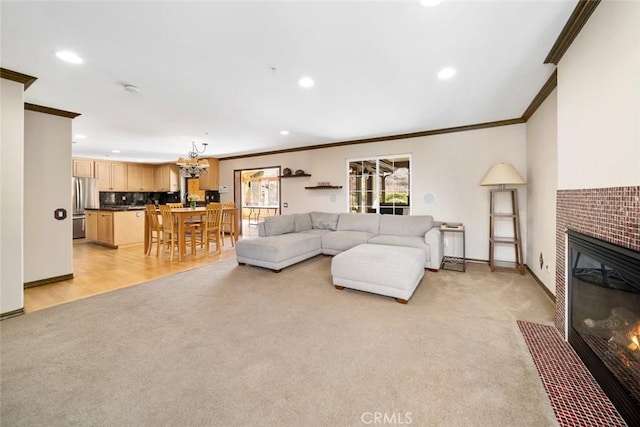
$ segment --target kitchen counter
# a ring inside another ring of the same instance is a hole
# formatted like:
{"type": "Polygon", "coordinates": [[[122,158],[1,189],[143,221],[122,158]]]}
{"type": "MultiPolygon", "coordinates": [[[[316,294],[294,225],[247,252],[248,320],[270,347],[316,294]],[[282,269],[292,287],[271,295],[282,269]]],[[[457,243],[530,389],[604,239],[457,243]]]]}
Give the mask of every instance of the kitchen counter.
{"type": "Polygon", "coordinates": [[[121,245],[144,243],[144,226],[145,208],[138,206],[131,207],[123,206],[112,206],[112,207],[97,209],[87,209],[86,234],[88,240],[110,247],[115,248],[121,245]]]}
{"type": "Polygon", "coordinates": [[[139,210],[137,211],[145,210],[145,206],[104,206],[100,208],[86,208],[86,210],[91,210],[98,211],[102,210],[107,211],[134,211],[139,210]]]}

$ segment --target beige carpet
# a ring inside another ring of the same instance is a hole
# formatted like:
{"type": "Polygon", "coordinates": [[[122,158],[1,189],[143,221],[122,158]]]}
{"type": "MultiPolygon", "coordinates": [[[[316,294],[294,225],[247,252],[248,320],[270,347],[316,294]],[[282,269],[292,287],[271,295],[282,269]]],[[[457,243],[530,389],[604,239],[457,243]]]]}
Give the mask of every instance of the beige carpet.
{"type": "Polygon", "coordinates": [[[350,290],[338,291],[331,286],[329,257],[319,256],[275,274],[261,268],[237,266],[232,260],[29,314],[1,322],[1,421],[2,426],[67,425],[307,425],[371,425],[377,412],[383,420],[415,425],[534,426],[558,425],[515,320],[552,324],[553,305],[530,277],[509,273],[490,273],[486,265],[470,265],[467,273],[448,272],[428,273],[407,306],[388,298],[350,290]]]}

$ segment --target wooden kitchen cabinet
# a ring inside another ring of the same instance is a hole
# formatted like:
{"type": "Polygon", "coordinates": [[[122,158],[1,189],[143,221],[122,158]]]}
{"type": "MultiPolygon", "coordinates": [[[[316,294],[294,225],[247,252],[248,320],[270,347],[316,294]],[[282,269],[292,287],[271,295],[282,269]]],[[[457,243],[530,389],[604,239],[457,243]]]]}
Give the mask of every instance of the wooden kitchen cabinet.
{"type": "Polygon", "coordinates": [[[94,177],[94,160],[89,159],[73,158],[73,177],[94,177]]]}
{"type": "MultiPolygon", "coordinates": [[[[97,227],[96,236],[93,240],[98,243],[111,247],[116,248],[121,245],[144,243],[144,220],[145,210],[111,211],[95,211],[97,227]]],[[[89,228],[88,224],[87,235],[88,239],[89,228]]],[[[89,221],[87,216],[87,223],[89,221]]]]}
{"type": "Polygon", "coordinates": [[[152,165],[142,165],[142,187],[143,191],[155,191],[155,182],[154,175],[155,167],[152,165]]]}
{"type": "Polygon", "coordinates": [[[98,186],[99,190],[108,191],[127,191],[127,163],[107,162],[96,161],[94,166],[95,176],[98,180],[98,186]]]}
{"type": "Polygon", "coordinates": [[[129,191],[155,191],[154,182],[154,166],[150,165],[132,163],[127,165],[127,186],[129,191]]]}
{"type": "Polygon", "coordinates": [[[127,186],[130,191],[142,191],[142,164],[127,164],[127,186]]]}
{"type": "Polygon", "coordinates": [[[86,211],[86,222],[85,226],[86,232],[86,239],[92,241],[98,241],[98,211],[86,211]]]}
{"type": "Polygon", "coordinates": [[[113,212],[113,243],[115,246],[131,244],[144,243],[144,220],[145,210],[130,210],[128,211],[121,211],[113,212]]]}
{"type": "Polygon", "coordinates": [[[111,179],[112,185],[114,190],[118,190],[122,191],[127,188],[127,173],[126,164],[122,163],[112,163],[112,174],[111,179]]]}
{"type": "Polygon", "coordinates": [[[109,245],[114,245],[114,237],[113,230],[114,232],[113,221],[113,212],[98,211],[97,218],[97,241],[109,245]]]}
{"type": "Polygon", "coordinates": [[[218,190],[219,186],[219,163],[218,159],[212,158],[207,158],[209,164],[208,173],[204,174],[199,177],[199,189],[204,190],[218,190]]]}
{"type": "Polygon", "coordinates": [[[156,166],[155,171],[155,191],[168,192],[172,192],[179,191],[179,173],[177,165],[169,164],[156,166]]]}

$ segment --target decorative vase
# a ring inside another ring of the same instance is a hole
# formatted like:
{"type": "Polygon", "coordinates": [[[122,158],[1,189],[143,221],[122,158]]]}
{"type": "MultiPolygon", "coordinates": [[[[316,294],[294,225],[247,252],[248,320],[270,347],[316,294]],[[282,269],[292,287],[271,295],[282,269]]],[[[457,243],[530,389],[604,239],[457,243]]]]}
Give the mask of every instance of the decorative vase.
{"type": "Polygon", "coordinates": [[[190,205],[191,209],[195,209],[196,207],[196,201],[194,200],[195,201],[190,201],[190,205]]]}

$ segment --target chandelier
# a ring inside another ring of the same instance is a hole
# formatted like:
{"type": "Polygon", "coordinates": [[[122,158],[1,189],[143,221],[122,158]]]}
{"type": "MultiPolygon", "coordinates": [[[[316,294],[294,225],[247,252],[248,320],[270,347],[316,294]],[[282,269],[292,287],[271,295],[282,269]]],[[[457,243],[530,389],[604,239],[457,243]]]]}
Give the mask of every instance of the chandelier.
{"type": "Polygon", "coordinates": [[[186,159],[182,157],[179,158],[176,163],[183,175],[186,176],[197,177],[202,174],[206,174],[209,167],[209,163],[207,159],[200,159],[199,155],[205,152],[208,144],[204,142],[202,150],[198,150],[194,141],[192,142],[192,150],[188,154],[188,158],[186,159]]]}

